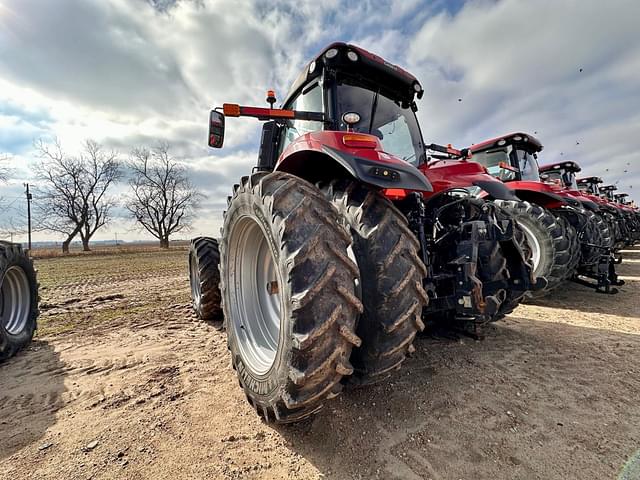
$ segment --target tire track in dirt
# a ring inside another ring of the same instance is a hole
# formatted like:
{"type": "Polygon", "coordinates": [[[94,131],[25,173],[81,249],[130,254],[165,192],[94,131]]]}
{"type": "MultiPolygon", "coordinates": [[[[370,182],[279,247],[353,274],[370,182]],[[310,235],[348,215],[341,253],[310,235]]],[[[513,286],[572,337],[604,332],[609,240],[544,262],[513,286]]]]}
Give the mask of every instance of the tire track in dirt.
{"type": "MultiPolygon", "coordinates": [[[[0,430],[0,469],[7,478],[326,478],[343,480],[353,478],[612,478],[637,448],[640,408],[634,400],[640,396],[640,326],[633,312],[637,305],[633,286],[617,297],[598,296],[571,283],[557,296],[517,308],[512,316],[490,328],[484,341],[428,336],[416,341],[416,352],[390,381],[374,387],[346,391],[309,422],[274,428],[261,423],[247,403],[230,366],[224,333],[195,319],[191,311],[186,275],[181,269],[186,263],[186,254],[160,274],[123,276],[114,284],[95,282],[86,298],[69,305],[69,316],[78,326],[69,333],[44,338],[0,368],[0,430]],[[82,317],[102,306],[92,298],[121,292],[125,297],[101,303],[125,312],[102,323],[80,322],[82,317]],[[99,442],[93,450],[85,449],[93,440],[99,442]],[[598,321],[605,311],[607,322],[598,321]]],[[[59,304],[77,296],[71,289],[57,288],[55,298],[59,304]]],[[[637,276],[640,263],[622,264],[624,275],[637,276]]]]}

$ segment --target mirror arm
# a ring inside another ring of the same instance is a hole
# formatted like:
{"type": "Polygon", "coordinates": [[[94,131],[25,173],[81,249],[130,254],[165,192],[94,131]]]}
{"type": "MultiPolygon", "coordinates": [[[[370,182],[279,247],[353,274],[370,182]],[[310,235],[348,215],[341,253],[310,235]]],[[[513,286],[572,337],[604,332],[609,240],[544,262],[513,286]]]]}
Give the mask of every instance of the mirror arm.
{"type": "Polygon", "coordinates": [[[326,122],[325,114],[321,112],[315,112],[288,110],[246,106],[242,106],[235,104],[223,104],[222,110],[226,116],[235,117],[243,116],[256,118],[260,120],[276,120],[280,119],[287,120],[298,120],[319,121],[326,122]]]}

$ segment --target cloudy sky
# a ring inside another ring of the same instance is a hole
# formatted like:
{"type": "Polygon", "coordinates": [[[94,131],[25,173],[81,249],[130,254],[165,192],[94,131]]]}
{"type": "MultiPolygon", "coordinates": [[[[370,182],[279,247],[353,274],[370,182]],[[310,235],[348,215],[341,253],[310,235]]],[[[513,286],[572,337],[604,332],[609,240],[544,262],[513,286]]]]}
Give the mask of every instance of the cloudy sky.
{"type": "MultiPolygon", "coordinates": [[[[0,213],[0,223],[18,223],[23,211],[22,182],[32,181],[30,168],[36,160],[33,148],[34,139],[58,137],[67,151],[76,152],[84,139],[91,138],[120,151],[124,160],[132,147],[169,141],[174,155],[189,166],[193,181],[207,195],[192,234],[218,234],[224,202],[232,186],[255,162],[260,123],[251,119],[230,119],[224,149],[213,151],[206,146],[207,110],[224,102],[263,105],[266,88],[274,88],[281,99],[298,72],[324,45],[337,40],[355,43],[414,73],[426,89],[418,111],[425,140],[464,146],[516,129],[536,133],[545,146],[542,163],[564,158],[579,161],[585,174],[600,175],[640,201],[640,39],[638,28],[640,1],[563,0],[441,1],[393,0],[327,1],[287,0],[0,0],[0,153],[11,155],[14,179],[0,188],[6,206],[0,213]]],[[[118,218],[94,238],[145,238],[124,218],[118,218]]]]}

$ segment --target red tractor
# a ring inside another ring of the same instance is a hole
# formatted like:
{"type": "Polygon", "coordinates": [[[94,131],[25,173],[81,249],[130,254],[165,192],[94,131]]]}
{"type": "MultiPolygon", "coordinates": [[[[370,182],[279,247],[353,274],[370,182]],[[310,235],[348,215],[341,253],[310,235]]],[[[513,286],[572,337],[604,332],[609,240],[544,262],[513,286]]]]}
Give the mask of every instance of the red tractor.
{"type": "Polygon", "coordinates": [[[528,290],[545,287],[545,279],[534,280],[522,238],[510,217],[493,203],[476,195],[481,191],[490,198],[509,200],[514,195],[476,163],[465,160],[467,153],[436,145],[425,145],[415,114],[423,89],[415,76],[354,45],[335,43],[327,47],[305,67],[278,110],[273,92],[267,94],[268,109],[226,104],[210,113],[209,146],[219,148],[223,145],[226,117],[248,116],[264,121],[258,159],[254,172],[235,185],[225,213],[219,251],[215,239],[194,239],[190,253],[190,276],[195,309],[202,318],[222,318],[217,301],[220,296],[232,362],[249,401],[266,421],[291,422],[307,417],[322,407],[325,400],[339,394],[344,383],[368,384],[386,377],[403,362],[418,331],[435,318],[482,324],[500,317],[515,307],[528,290]],[[436,165],[426,165],[428,149],[443,157],[436,165]],[[214,288],[218,274],[218,257],[220,289],[214,288]]]}
{"type": "Polygon", "coordinates": [[[626,193],[620,193],[618,194],[614,194],[614,201],[622,210],[625,216],[625,220],[629,235],[629,241],[626,246],[632,246],[640,241],[640,210],[628,199],[629,195],[626,193]]]}
{"type": "Polygon", "coordinates": [[[607,222],[611,233],[612,247],[614,252],[618,252],[627,242],[625,231],[624,219],[622,211],[613,199],[613,191],[617,190],[617,187],[613,185],[607,186],[601,186],[603,180],[599,177],[586,177],[577,180],[578,187],[583,194],[598,204],[603,216],[607,222]]]}
{"type": "Polygon", "coordinates": [[[629,215],[630,212],[629,208],[620,203],[616,199],[617,185],[605,185],[600,188],[600,193],[609,203],[612,208],[611,218],[615,223],[616,242],[615,246],[616,250],[622,249],[626,246],[631,246],[637,236],[637,232],[635,223],[636,215],[629,215]]]}
{"type": "Polygon", "coordinates": [[[552,169],[558,171],[560,182],[543,181],[537,159],[543,145],[532,135],[518,132],[492,139],[470,147],[474,161],[483,164],[491,174],[504,181],[521,201],[499,202],[502,207],[512,211],[526,236],[533,253],[536,275],[546,276],[548,282],[547,291],[557,287],[565,280],[573,278],[585,284],[584,277],[596,280],[595,290],[604,293],[616,293],[610,285],[620,285],[613,267],[611,234],[599,206],[576,189],[575,174],[581,168],[574,162],[561,162],[542,169],[548,177],[552,169]]]}

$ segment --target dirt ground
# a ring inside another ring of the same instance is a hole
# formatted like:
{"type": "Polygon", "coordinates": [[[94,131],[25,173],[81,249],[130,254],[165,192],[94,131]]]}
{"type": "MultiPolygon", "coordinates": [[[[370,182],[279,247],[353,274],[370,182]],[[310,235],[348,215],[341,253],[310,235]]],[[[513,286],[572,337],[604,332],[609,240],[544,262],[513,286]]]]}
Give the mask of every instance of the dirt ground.
{"type": "Polygon", "coordinates": [[[506,320],[488,329],[485,340],[429,335],[416,341],[416,352],[394,378],[383,385],[344,392],[313,419],[294,426],[274,427],[263,424],[247,403],[230,366],[223,332],[196,320],[190,310],[185,250],[55,258],[37,261],[41,283],[42,309],[38,339],[25,351],[0,367],[0,479],[200,478],[463,479],[525,479],[617,478],[627,461],[632,464],[619,478],[640,478],[640,468],[632,466],[640,454],[640,248],[626,253],[626,261],[618,268],[627,282],[618,296],[599,295],[574,283],[535,305],[522,305],[506,320]]]}

